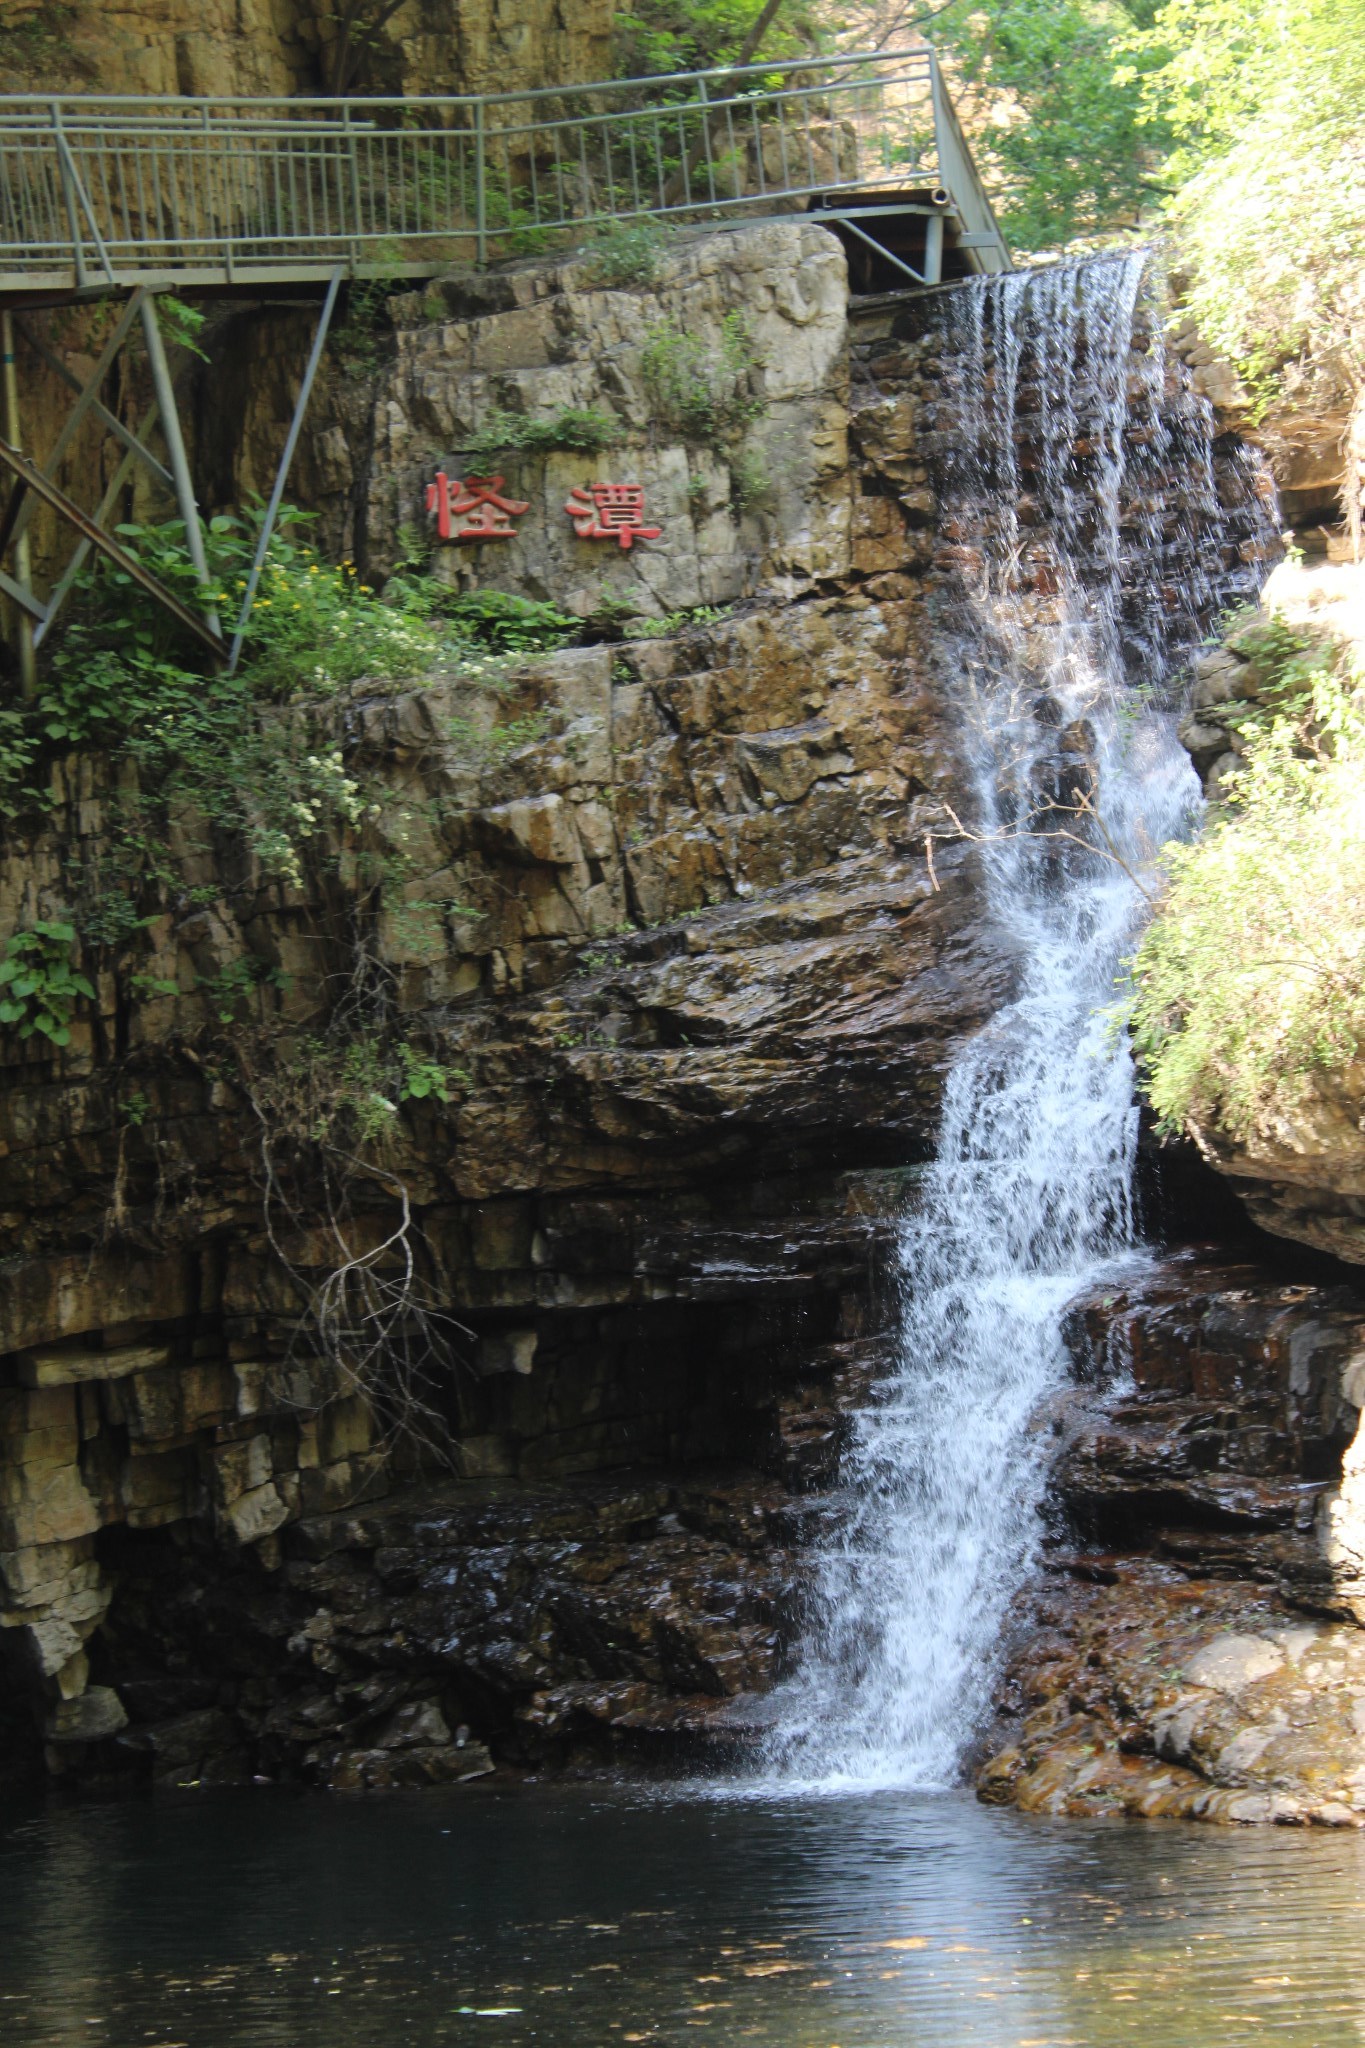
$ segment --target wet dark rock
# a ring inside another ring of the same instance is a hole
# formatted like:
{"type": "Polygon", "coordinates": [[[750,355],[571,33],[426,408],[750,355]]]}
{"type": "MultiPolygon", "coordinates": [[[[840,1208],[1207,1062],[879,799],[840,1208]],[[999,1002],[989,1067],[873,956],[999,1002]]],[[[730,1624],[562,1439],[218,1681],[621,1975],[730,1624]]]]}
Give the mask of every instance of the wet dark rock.
{"type": "Polygon", "coordinates": [[[1074,1307],[1069,1334],[1083,1388],[1057,1405],[1066,1440],[1053,1477],[1059,1521],[1042,1582],[1021,1601],[1012,1656],[1001,1689],[1002,1716],[976,1780],[982,1798],[1040,1812],[1365,1826],[1361,1733],[1365,1704],[1365,1603],[1361,1596],[1361,1501],[1355,1449],[1365,1388],[1365,1299],[1347,1286],[1278,1283],[1260,1268],[1193,1254],[1172,1258],[1074,1307]]]}

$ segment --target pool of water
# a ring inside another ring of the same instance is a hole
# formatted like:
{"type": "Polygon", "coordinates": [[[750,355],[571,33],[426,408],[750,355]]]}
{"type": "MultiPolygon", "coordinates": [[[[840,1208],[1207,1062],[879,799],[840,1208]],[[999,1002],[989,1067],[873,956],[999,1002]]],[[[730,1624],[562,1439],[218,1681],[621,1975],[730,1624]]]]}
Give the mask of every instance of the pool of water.
{"type": "Polygon", "coordinates": [[[538,1785],[350,1801],[259,1792],[167,1803],[42,1811],[0,1831],[0,2041],[8,2048],[427,2048],[755,2042],[762,2048],[1085,2048],[1290,2041],[1325,2048],[1365,2041],[1365,1843],[1353,1835],[1039,1822],[981,1808],[967,1795],[735,1801],[538,1785]]]}

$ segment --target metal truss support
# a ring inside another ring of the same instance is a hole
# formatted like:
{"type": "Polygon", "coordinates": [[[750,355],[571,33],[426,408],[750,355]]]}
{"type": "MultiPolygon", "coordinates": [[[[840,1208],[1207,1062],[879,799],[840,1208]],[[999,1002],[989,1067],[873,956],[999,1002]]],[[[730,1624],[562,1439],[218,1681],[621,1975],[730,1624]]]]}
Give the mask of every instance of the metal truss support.
{"type": "MultiPolygon", "coordinates": [[[[200,521],[154,298],[149,294],[142,297],[141,312],[154,389],[171,466],[178,506],[186,530],[186,544],[201,587],[207,589],[210,581],[200,521]]],[[[211,608],[206,611],[207,624],[216,636],[222,633],[217,611],[211,608]]]]}
{"type": "Polygon", "coordinates": [[[343,267],[338,267],[332,275],[313,341],[286,442],[263,520],[243,602],[232,641],[228,662],[228,674],[235,673],[269,545],[273,533],[309,400],[344,274],[343,267]]]}
{"type": "MultiPolygon", "coordinates": [[[[135,290],[104,347],[94,368],[79,394],[59,433],[57,441],[42,468],[48,479],[55,479],[60,464],[86,413],[96,402],[98,393],[145,299],[145,294],[140,288],[135,290]]],[[[34,500],[28,498],[24,485],[15,485],[0,524],[0,557],[11,543],[25,535],[34,509],[34,500]]],[[[14,446],[21,445],[16,431],[8,436],[14,446]]]]}
{"type": "MultiPolygon", "coordinates": [[[[216,661],[224,660],[226,651],[219,636],[209,630],[203,619],[195,615],[135,557],[58,488],[28,458],[6,441],[0,438],[0,463],[24,488],[45,502],[81,535],[171,613],[201,643],[216,661]]],[[[46,616],[46,608],[34,604],[34,611],[46,616]]]]}
{"type": "MultiPolygon", "coordinates": [[[[159,418],[159,408],[154,402],[121,462],[94,515],[94,523],[101,528],[106,528],[132,472],[136,458],[141,455],[170,481],[168,474],[150,456],[144,444],[159,418]]],[[[42,620],[34,634],[35,647],[42,645],[94,544],[88,537],[83,537],[79,542],[66,568],[51,594],[42,620]]]]}
{"type": "MultiPolygon", "coordinates": [[[[838,220],[880,257],[891,263],[916,285],[923,285],[931,280],[918,272],[860,227],[857,221],[847,215],[831,212],[827,217],[823,213],[813,217],[822,221],[826,218],[838,220]]],[[[940,248],[942,224],[941,219],[938,224],[940,229],[940,248]]]]}
{"type": "MultiPolygon", "coordinates": [[[[21,691],[26,700],[36,693],[35,616],[41,621],[42,608],[35,603],[31,587],[31,565],[29,543],[25,533],[15,548],[15,580],[3,575],[0,586],[14,603],[21,691]]],[[[13,315],[6,309],[0,316],[0,368],[3,374],[3,414],[5,439],[17,448],[20,438],[17,374],[14,353],[13,315]]]]}
{"type": "Polygon", "coordinates": [[[15,321],[9,310],[2,313],[4,369],[0,478],[6,471],[13,482],[0,517],[0,561],[12,549],[12,576],[0,571],[0,589],[16,605],[21,683],[26,696],[36,689],[36,651],[44,643],[92,548],[114,561],[178,620],[219,663],[227,655],[216,611],[196,614],[111,535],[108,528],[137,462],[174,494],[186,531],[186,543],[202,589],[209,588],[208,563],[154,295],[141,286],[130,294],[88,378],[81,382],[41,339],[25,331],[24,342],[77,395],[52,448],[41,465],[23,452],[19,427],[18,381],[13,348],[15,321]],[[92,518],[56,484],[57,472],[83,421],[92,417],[123,446],[122,459],[92,518]],[[140,426],[133,432],[99,396],[113,363],[140,319],[156,396],[140,426]],[[45,603],[33,595],[29,525],[40,501],[56,512],[78,535],[75,549],[45,603]],[[165,442],[169,467],[153,453],[148,440],[158,426],[165,442]]]}

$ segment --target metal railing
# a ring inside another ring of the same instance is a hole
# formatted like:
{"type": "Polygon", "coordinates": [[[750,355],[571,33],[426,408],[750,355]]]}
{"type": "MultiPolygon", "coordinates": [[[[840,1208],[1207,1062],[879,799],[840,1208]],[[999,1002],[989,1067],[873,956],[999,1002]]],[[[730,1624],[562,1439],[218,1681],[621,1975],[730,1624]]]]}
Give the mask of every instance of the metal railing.
{"type": "Polygon", "coordinates": [[[1009,258],[955,117],[932,49],[887,55],[826,58],[493,96],[402,99],[159,99],[108,96],[0,97],[0,292],[154,282],[244,282],[327,275],[340,262],[352,271],[419,272],[447,260],[534,251],[608,219],[720,220],[798,212],[820,196],[826,213],[839,198],[937,189],[982,269],[1008,267],[1009,258]]]}

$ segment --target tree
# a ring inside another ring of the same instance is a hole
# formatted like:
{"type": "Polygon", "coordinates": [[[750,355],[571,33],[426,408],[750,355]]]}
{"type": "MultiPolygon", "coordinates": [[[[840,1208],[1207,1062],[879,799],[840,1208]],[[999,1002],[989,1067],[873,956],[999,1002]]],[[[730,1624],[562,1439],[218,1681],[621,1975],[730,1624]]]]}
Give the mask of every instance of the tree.
{"type": "Polygon", "coordinates": [[[1130,38],[1131,67],[1121,73],[1124,90],[1132,90],[1141,63],[1141,119],[1175,139],[1164,173],[1170,192],[1168,212],[1191,273],[1190,304],[1209,342],[1236,361],[1265,404],[1275,396],[1288,364],[1312,361],[1320,377],[1317,405],[1326,403],[1323,375],[1347,395],[1365,390],[1365,60],[1365,0],[1164,0],[1149,27],[1130,38]]]}
{"type": "Polygon", "coordinates": [[[953,81],[976,156],[999,199],[997,210],[1015,248],[1034,251],[1137,226],[1153,198],[1152,181],[1168,139],[1160,119],[1145,113],[1142,94],[1145,71],[1160,60],[1156,50],[1129,57],[1124,79],[1116,84],[1115,71],[1148,12],[1138,0],[989,0],[985,5],[958,3],[911,19],[926,22],[953,81]]]}

